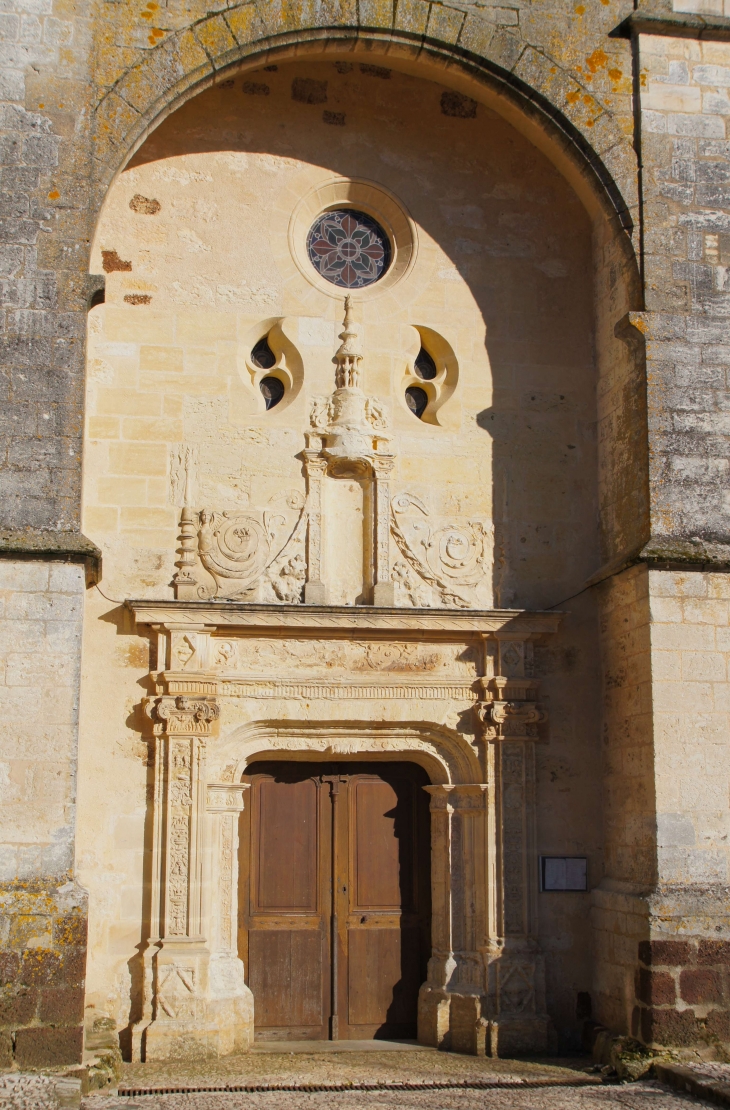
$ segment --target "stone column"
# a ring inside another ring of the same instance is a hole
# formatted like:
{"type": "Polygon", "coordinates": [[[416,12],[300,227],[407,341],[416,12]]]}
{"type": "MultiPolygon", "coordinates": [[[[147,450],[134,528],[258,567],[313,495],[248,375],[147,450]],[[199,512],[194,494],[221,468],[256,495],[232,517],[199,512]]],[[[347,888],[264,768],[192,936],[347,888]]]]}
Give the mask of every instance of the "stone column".
{"type": "Polygon", "coordinates": [[[304,589],[304,603],[315,604],[326,604],[325,586],[322,577],[322,485],[327,463],[317,450],[306,449],[304,455],[307,489],[308,514],[307,537],[307,578],[304,589]]]}
{"type": "Polygon", "coordinates": [[[380,456],[376,455],[372,457],[374,495],[373,499],[374,509],[374,570],[373,605],[389,607],[395,604],[394,584],[391,579],[390,564],[390,479],[395,461],[394,455],[380,456]]]}
{"type": "Polygon", "coordinates": [[[490,786],[488,793],[490,844],[488,938],[484,953],[486,974],[483,1017],[488,1018],[492,1053],[502,1055],[528,1051],[545,1051],[548,1046],[549,1019],[545,1010],[544,967],[537,940],[536,902],[538,883],[535,825],[535,743],[538,737],[538,726],[546,721],[546,713],[536,702],[538,682],[525,677],[526,643],[507,636],[498,638],[497,651],[488,657],[489,667],[499,672],[481,679],[483,700],[477,705],[477,716],[481,723],[485,763],[490,786]]]}
{"type": "Polygon", "coordinates": [[[208,919],[210,923],[210,949],[208,1019],[216,1022],[220,1036],[218,1050],[221,1055],[248,1050],[253,1040],[253,995],[244,980],[244,965],[238,955],[237,940],[238,906],[238,865],[239,819],[244,807],[244,794],[250,787],[246,783],[209,783],[207,787],[207,809],[210,831],[209,880],[206,884],[208,919]]]}
{"type": "Polygon", "coordinates": [[[219,715],[219,706],[213,697],[177,695],[148,698],[144,710],[153,723],[155,766],[150,939],[145,955],[145,1015],[134,1031],[136,1054],[148,1061],[174,1057],[218,1055],[219,1030],[208,1021],[207,1004],[210,953],[202,929],[202,888],[206,802],[205,775],[206,742],[219,715]]]}
{"type": "Polygon", "coordinates": [[[484,1052],[488,1031],[481,1014],[484,974],[483,950],[486,939],[486,904],[487,870],[486,843],[487,785],[477,783],[426,787],[431,796],[432,844],[432,949],[427,982],[422,986],[419,997],[419,1040],[423,1043],[475,1054],[484,1052]]]}

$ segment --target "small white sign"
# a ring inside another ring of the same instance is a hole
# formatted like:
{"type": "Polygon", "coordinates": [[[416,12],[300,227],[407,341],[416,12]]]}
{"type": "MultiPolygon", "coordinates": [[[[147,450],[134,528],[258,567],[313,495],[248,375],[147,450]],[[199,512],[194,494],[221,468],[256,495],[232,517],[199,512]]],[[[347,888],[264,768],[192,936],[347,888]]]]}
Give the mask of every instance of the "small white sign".
{"type": "Polygon", "coordinates": [[[583,857],[541,857],[541,890],[546,891],[587,891],[587,859],[583,857]]]}

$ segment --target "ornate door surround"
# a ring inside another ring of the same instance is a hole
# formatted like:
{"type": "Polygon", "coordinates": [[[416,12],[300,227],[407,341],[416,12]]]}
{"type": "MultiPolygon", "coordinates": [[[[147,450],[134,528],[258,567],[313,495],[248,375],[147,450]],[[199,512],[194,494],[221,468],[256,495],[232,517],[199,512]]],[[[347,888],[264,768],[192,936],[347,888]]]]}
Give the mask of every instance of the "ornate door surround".
{"type": "Polygon", "coordinates": [[[422,764],[431,779],[432,952],[419,1000],[419,1041],[459,1051],[494,1055],[547,1048],[550,1022],[545,1010],[542,960],[536,939],[535,744],[546,740],[546,711],[538,702],[538,683],[531,675],[532,641],[557,630],[560,614],[517,611],[415,610],[316,606],[286,607],[229,602],[129,601],[140,633],[156,637],[157,658],[144,708],[154,760],[153,830],[150,927],[145,949],[144,1013],[134,1030],[135,1056],[149,1060],[245,1051],[253,1040],[253,1001],[237,950],[238,823],[248,787],[241,780],[250,761],[263,758],[408,759],[422,764]]]}

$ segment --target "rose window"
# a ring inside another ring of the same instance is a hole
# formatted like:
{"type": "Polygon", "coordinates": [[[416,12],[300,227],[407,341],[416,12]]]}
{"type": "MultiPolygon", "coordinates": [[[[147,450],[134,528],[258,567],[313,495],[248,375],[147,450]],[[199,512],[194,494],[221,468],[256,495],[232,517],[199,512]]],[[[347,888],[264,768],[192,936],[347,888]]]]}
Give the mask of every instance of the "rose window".
{"type": "Polygon", "coordinates": [[[360,288],[373,284],[387,271],[391,258],[390,242],[385,231],[375,220],[362,212],[350,209],[342,209],[323,213],[316,220],[310,230],[307,240],[307,249],[310,261],[321,276],[336,286],[353,289],[360,288]]]}

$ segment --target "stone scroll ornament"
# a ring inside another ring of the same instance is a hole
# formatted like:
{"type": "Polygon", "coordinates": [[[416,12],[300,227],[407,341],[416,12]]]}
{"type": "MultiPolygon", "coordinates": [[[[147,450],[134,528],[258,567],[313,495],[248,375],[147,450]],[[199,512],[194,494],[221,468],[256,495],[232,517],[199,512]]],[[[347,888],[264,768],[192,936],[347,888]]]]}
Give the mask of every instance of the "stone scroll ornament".
{"type": "Polygon", "coordinates": [[[391,532],[401,556],[393,568],[397,602],[420,607],[443,607],[472,608],[478,603],[478,588],[485,583],[488,572],[490,529],[481,520],[462,523],[432,522],[427,507],[416,497],[406,492],[393,497],[391,505],[391,532]]]}
{"type": "Polygon", "coordinates": [[[285,513],[273,512],[209,512],[203,509],[198,515],[198,558],[215,582],[215,591],[211,593],[198,591],[198,596],[246,597],[255,591],[261,600],[276,600],[289,603],[300,603],[306,571],[304,544],[306,529],[306,510],[303,503],[293,526],[285,513]]]}
{"type": "Polygon", "coordinates": [[[295,604],[301,603],[306,571],[305,546],[308,511],[304,496],[293,490],[287,498],[285,510],[211,511],[183,507],[180,526],[178,571],[173,580],[177,598],[206,600],[212,597],[295,604]],[[198,559],[214,584],[199,582],[196,573],[198,559]]]}

